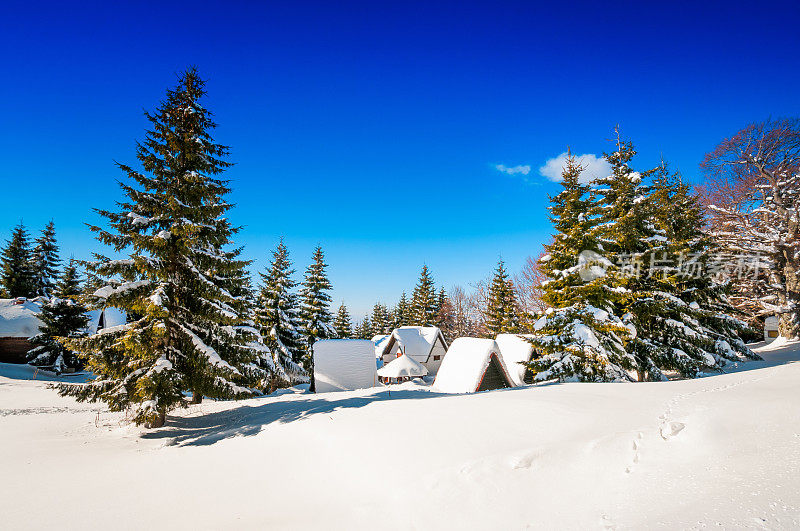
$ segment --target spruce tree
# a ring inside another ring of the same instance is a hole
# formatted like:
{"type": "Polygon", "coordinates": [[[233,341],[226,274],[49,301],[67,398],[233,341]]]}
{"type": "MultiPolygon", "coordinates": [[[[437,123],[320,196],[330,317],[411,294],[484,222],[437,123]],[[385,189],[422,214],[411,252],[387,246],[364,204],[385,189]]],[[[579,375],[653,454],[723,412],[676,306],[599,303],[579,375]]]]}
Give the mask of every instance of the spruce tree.
{"type": "Polygon", "coordinates": [[[310,374],[313,374],[313,358],[312,351],[313,345],[316,340],[336,337],[336,330],[332,324],[333,318],[330,311],[330,304],[331,298],[328,292],[333,288],[327,276],[325,269],[327,265],[324,260],[323,249],[319,246],[315,249],[312,261],[305,273],[303,285],[301,291],[301,302],[300,313],[307,350],[305,365],[310,374]]]}
{"type": "Polygon", "coordinates": [[[333,325],[336,332],[336,337],[344,339],[349,339],[353,335],[351,319],[347,308],[343,302],[337,312],[333,325]]]}
{"type": "Polygon", "coordinates": [[[72,259],[53,290],[51,298],[44,304],[38,317],[44,323],[40,327],[40,333],[30,339],[30,343],[35,346],[28,353],[28,363],[34,366],[52,368],[58,375],[68,369],[78,369],[81,365],[77,353],[59,342],[57,338],[76,338],[84,336],[88,322],[87,309],[80,301],[81,290],[79,275],[75,264],[72,259]]]}
{"type": "Polygon", "coordinates": [[[380,303],[376,303],[373,308],[371,323],[371,329],[373,336],[387,334],[390,326],[389,319],[389,313],[385,305],[380,303]]]}
{"type": "Polygon", "coordinates": [[[354,332],[354,338],[359,339],[366,339],[368,340],[372,338],[374,334],[373,335],[372,325],[370,321],[369,317],[366,317],[356,325],[354,332]]]}
{"type": "Polygon", "coordinates": [[[550,197],[550,217],[556,232],[552,242],[545,246],[547,253],[540,260],[542,270],[550,280],[544,286],[543,301],[551,307],[535,322],[532,343],[540,355],[530,365],[538,381],[557,379],[564,381],[631,381],[628,371],[635,368],[635,359],[625,350],[625,341],[632,333],[616,315],[618,294],[615,289],[617,281],[612,262],[602,256],[603,247],[597,238],[598,219],[590,214],[595,200],[589,189],[580,179],[583,169],[570,153],[563,171],[562,190],[558,195],[550,197]]]}
{"type": "Polygon", "coordinates": [[[257,355],[247,344],[253,339],[252,329],[241,325],[247,318],[247,299],[240,292],[242,273],[248,262],[234,258],[239,251],[226,251],[238,229],[230,224],[225,214],[234,206],[224,198],[231,192],[227,182],[218,176],[231,164],[225,161],[229,148],[214,142],[210,133],[216,125],[199,100],[205,95],[204,82],[193,67],[180,75],[177,86],[169,91],[153,113],[144,113],[152,126],[142,143],[137,143],[137,156],[143,171],[118,163],[131,181],[119,184],[127,197],[116,212],[97,210],[112,228],[91,227],[100,241],[118,252],[129,251],[128,259],[110,259],[97,253],[94,261],[86,263],[90,277],[105,283],[93,293],[94,305],[118,307],[128,313],[128,324],[102,330],[90,338],[66,340],[66,345],[80,353],[95,379],[86,384],[60,384],[61,393],[75,396],[80,400],[104,400],[112,410],[130,409],[134,422],[154,427],[163,425],[167,411],[185,404],[184,392],[191,392],[197,402],[202,395],[217,399],[243,398],[260,394],[252,385],[267,375],[256,367],[257,355]]]}
{"type": "Polygon", "coordinates": [[[27,297],[33,297],[36,293],[36,285],[32,262],[32,253],[30,239],[24,226],[21,221],[13,230],[11,238],[0,254],[0,280],[6,298],[27,297]]]}
{"type": "Polygon", "coordinates": [[[267,272],[261,272],[262,284],[258,300],[257,321],[266,344],[272,353],[275,365],[282,369],[282,377],[285,381],[280,385],[291,385],[308,380],[306,373],[300,365],[303,359],[305,351],[300,312],[297,297],[293,290],[297,284],[290,278],[294,272],[287,248],[282,239],[275,250],[267,272]]]}
{"type": "Polygon", "coordinates": [[[426,264],[421,271],[420,277],[413,293],[410,309],[410,313],[409,324],[417,326],[435,326],[437,317],[437,301],[434,283],[426,264]]]}
{"type": "Polygon", "coordinates": [[[504,262],[500,259],[491,284],[488,289],[488,296],[487,307],[485,311],[485,325],[488,337],[494,338],[498,333],[519,333],[519,311],[513,284],[505,268],[504,262]]]}
{"type": "Polygon", "coordinates": [[[40,236],[35,240],[36,244],[33,250],[32,266],[34,275],[34,281],[36,285],[36,294],[45,297],[49,297],[52,292],[59,274],[58,272],[60,261],[57,247],[54,223],[52,219],[42,231],[40,236]]]}
{"type": "Polygon", "coordinates": [[[393,312],[393,324],[392,328],[397,328],[409,324],[410,316],[410,305],[405,291],[403,291],[399,300],[393,312]]]}

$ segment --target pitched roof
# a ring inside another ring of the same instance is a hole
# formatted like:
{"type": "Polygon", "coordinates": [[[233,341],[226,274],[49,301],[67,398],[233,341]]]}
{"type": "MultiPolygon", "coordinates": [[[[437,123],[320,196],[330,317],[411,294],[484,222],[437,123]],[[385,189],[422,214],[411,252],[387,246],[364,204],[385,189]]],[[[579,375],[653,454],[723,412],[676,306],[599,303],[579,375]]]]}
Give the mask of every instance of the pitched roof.
{"type": "Polygon", "coordinates": [[[396,343],[405,354],[413,357],[418,361],[423,362],[427,361],[428,357],[438,338],[441,337],[442,341],[446,349],[446,344],[439,328],[434,327],[408,326],[404,326],[394,330],[389,341],[385,343],[384,351],[391,345],[396,343]]]}
{"type": "Polygon", "coordinates": [[[493,339],[473,338],[458,338],[451,345],[440,367],[432,388],[437,391],[449,393],[471,393],[477,390],[494,354],[510,386],[514,385],[509,376],[497,343],[493,339]]]}
{"type": "Polygon", "coordinates": [[[25,300],[19,304],[15,303],[17,299],[0,299],[0,337],[9,338],[30,338],[39,333],[39,326],[43,324],[38,317],[41,312],[41,304],[36,300],[25,300]]]}
{"type": "Polygon", "coordinates": [[[427,368],[411,356],[407,355],[403,355],[388,363],[376,372],[382,377],[396,378],[403,377],[421,377],[428,374],[427,368]]]}
{"type": "Polygon", "coordinates": [[[375,354],[376,358],[380,358],[382,355],[390,335],[386,334],[387,335],[375,335],[372,339],[373,344],[374,342],[375,348],[375,354]]]}
{"type": "Polygon", "coordinates": [[[515,385],[523,385],[523,380],[526,370],[524,363],[529,362],[534,352],[533,346],[523,338],[533,337],[531,335],[513,334],[499,334],[496,338],[502,357],[511,378],[515,385]]]}

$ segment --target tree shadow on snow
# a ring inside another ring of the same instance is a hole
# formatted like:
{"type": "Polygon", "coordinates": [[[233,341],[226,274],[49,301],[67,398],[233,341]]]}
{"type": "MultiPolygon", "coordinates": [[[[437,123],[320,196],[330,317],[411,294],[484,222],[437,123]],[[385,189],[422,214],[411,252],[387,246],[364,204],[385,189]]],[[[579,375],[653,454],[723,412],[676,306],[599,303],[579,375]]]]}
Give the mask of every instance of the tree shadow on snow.
{"type": "Polygon", "coordinates": [[[153,440],[166,439],[168,445],[185,446],[206,446],[233,437],[257,435],[270,424],[299,421],[317,415],[329,414],[338,410],[365,407],[375,402],[455,396],[421,390],[383,390],[367,396],[335,398],[336,392],[317,395],[310,394],[294,400],[277,400],[257,405],[243,405],[226,410],[190,417],[167,416],[167,425],[163,428],[141,434],[141,438],[153,440]]]}

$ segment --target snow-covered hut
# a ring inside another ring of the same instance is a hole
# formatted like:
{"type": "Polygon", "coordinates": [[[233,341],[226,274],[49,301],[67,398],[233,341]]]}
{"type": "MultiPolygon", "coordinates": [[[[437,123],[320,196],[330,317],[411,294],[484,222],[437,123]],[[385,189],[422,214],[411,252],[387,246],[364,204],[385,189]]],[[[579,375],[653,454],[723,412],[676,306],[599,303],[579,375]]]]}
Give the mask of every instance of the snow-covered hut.
{"type": "Polygon", "coordinates": [[[433,384],[432,390],[448,393],[468,393],[514,387],[513,382],[503,361],[499,346],[495,340],[478,338],[458,338],[451,345],[433,384]]]}
{"type": "Polygon", "coordinates": [[[409,355],[426,367],[429,374],[436,375],[448,350],[447,344],[439,327],[404,326],[394,330],[384,342],[381,357],[384,365],[394,360],[400,355],[409,355]]]}
{"type": "Polygon", "coordinates": [[[407,355],[403,355],[385,365],[377,371],[379,379],[382,383],[399,383],[417,378],[422,378],[428,374],[426,367],[412,357],[407,355]]]}
{"type": "Polygon", "coordinates": [[[28,340],[39,333],[39,328],[42,323],[38,317],[41,312],[41,302],[38,298],[32,300],[22,297],[14,299],[0,299],[0,362],[15,363],[25,363],[28,350],[33,347],[28,340]]]}
{"type": "Polygon", "coordinates": [[[535,350],[530,342],[525,340],[532,335],[516,334],[498,334],[495,340],[499,346],[501,355],[510,376],[514,384],[518,386],[528,383],[532,383],[533,377],[533,372],[525,365],[533,359],[535,354],[535,350]]]}
{"type": "Polygon", "coordinates": [[[769,343],[779,337],[779,318],[776,316],[770,316],[765,319],[764,332],[764,340],[769,343]]]}
{"type": "Polygon", "coordinates": [[[89,323],[88,321],[87,334],[94,334],[103,329],[125,324],[127,321],[127,314],[122,310],[112,307],[105,307],[107,308],[88,311],[89,323]]]}
{"type": "Polygon", "coordinates": [[[336,339],[326,339],[315,342],[313,346],[315,392],[322,392],[352,390],[372,387],[377,385],[377,376],[373,342],[366,340],[336,339]]]}

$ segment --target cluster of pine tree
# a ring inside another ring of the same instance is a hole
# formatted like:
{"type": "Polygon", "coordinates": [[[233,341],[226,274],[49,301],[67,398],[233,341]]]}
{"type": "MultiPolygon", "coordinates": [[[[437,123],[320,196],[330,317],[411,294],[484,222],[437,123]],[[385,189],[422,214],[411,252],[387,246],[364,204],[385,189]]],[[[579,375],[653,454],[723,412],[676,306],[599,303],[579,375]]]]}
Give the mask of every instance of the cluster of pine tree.
{"type": "Polygon", "coordinates": [[[562,192],[551,198],[550,214],[556,234],[540,264],[550,280],[545,284],[543,299],[551,307],[535,324],[533,344],[542,355],[530,365],[539,380],[623,381],[632,379],[657,381],[665,379],[667,371],[691,378],[706,370],[719,370],[728,361],[757,358],[738,336],[745,328],[726,299],[725,288],[701,272],[714,250],[713,242],[704,234],[702,208],[678,174],[670,172],[665,164],[643,172],[634,171],[630,164],[635,154],[632,144],[617,136],[617,150],[604,156],[611,166],[612,174],[586,185],[582,177],[583,169],[571,155],[563,171],[562,192]]]}
{"type": "MultiPolygon", "coordinates": [[[[205,94],[204,83],[194,68],[183,73],[154,112],[144,114],[152,124],[144,141],[136,145],[141,171],[124,164],[117,165],[128,175],[128,182],[120,185],[126,197],[117,211],[98,210],[110,227],[91,226],[99,241],[129,257],[116,260],[96,253],[94,260],[85,263],[93,289],[87,299],[96,307],[117,307],[129,315],[127,324],[104,329],[88,337],[61,337],[60,344],[78,355],[96,378],[85,384],[59,384],[60,392],[82,400],[106,402],[112,410],[129,410],[134,422],[154,427],[163,425],[167,411],[185,404],[185,392],[197,403],[204,397],[219,399],[243,398],[308,379],[310,347],[315,340],[334,336],[323,250],[317,249],[299,295],[294,292],[293,270],[286,247],[281,241],[255,295],[246,269],[250,263],[240,257],[242,249],[233,245],[233,238],[239,230],[225,216],[233,206],[226,198],[231,192],[227,181],[219,177],[228,166],[228,148],[215,142],[210,133],[216,127],[211,113],[199,103],[205,94]]],[[[58,288],[65,298],[73,295],[66,286],[58,288]]]]}
{"type": "Polygon", "coordinates": [[[0,255],[0,283],[3,298],[27,297],[32,298],[38,296],[49,297],[54,289],[59,273],[60,262],[54,224],[51,220],[42,231],[39,237],[32,242],[26,228],[21,222],[13,229],[11,237],[7,242],[0,255]]]}

